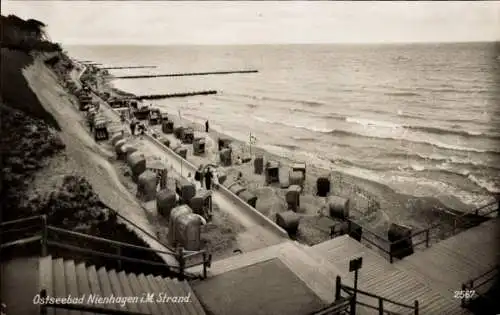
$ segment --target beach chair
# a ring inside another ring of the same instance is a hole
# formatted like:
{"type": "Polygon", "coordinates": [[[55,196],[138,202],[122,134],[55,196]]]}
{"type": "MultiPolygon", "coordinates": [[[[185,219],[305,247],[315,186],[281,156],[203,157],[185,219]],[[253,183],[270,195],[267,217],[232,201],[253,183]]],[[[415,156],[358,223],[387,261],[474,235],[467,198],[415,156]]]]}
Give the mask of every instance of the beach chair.
{"type": "Polygon", "coordinates": [[[269,161],[266,163],[265,172],[265,178],[266,184],[277,183],[281,182],[280,181],[279,176],[279,171],[280,163],[276,161],[269,161]]]}
{"type": "Polygon", "coordinates": [[[161,111],[160,114],[160,123],[164,124],[162,123],[169,121],[168,117],[168,113],[164,111],[161,111]]]}
{"type": "Polygon", "coordinates": [[[160,123],[161,115],[160,109],[154,108],[150,110],[149,115],[149,124],[151,125],[155,125],[160,123]]]}
{"type": "Polygon", "coordinates": [[[107,140],[109,137],[109,133],[107,127],[107,121],[105,120],[99,120],[95,122],[94,129],[94,137],[96,141],[105,140],[107,140]]]}
{"type": "Polygon", "coordinates": [[[196,194],[196,190],[195,185],[186,179],[185,178],[181,178],[176,180],[176,192],[179,196],[181,201],[185,204],[189,204],[191,200],[196,194]]]}
{"type": "Polygon", "coordinates": [[[195,138],[193,142],[193,154],[196,155],[201,155],[205,153],[205,139],[203,138],[195,138]]]}
{"type": "Polygon", "coordinates": [[[212,196],[211,191],[205,190],[199,190],[196,194],[190,201],[190,206],[194,213],[202,216],[208,221],[210,221],[212,217],[212,196]]]}
{"type": "Polygon", "coordinates": [[[180,126],[178,127],[176,127],[173,132],[175,137],[178,139],[182,139],[184,132],[184,127],[180,126]]]}
{"type": "Polygon", "coordinates": [[[304,162],[297,162],[293,164],[292,164],[291,168],[291,172],[302,172],[304,181],[306,177],[306,163],[304,162]]]}
{"type": "Polygon", "coordinates": [[[290,185],[288,189],[285,198],[287,203],[288,209],[289,209],[296,212],[299,209],[300,205],[300,199],[301,187],[297,185],[290,185]]]}
{"type": "Polygon", "coordinates": [[[229,148],[225,148],[227,149],[224,149],[219,152],[220,160],[222,166],[231,166],[232,164],[232,150],[229,148]]]}
{"type": "Polygon", "coordinates": [[[181,140],[184,143],[188,144],[192,144],[194,140],[194,132],[193,128],[184,128],[181,140]]]}

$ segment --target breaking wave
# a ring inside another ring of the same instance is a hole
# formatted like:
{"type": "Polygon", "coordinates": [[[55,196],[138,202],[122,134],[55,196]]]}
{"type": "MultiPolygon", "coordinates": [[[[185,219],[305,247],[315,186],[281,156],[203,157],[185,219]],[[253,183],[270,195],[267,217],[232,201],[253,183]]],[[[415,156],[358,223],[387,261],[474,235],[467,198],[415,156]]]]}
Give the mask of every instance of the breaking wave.
{"type": "Polygon", "coordinates": [[[413,92],[386,92],[385,95],[392,96],[402,96],[400,97],[409,96],[419,96],[420,94],[413,92]]]}
{"type": "Polygon", "coordinates": [[[408,159],[426,161],[432,161],[444,163],[450,163],[458,165],[462,165],[464,167],[472,167],[483,168],[485,167],[497,170],[500,170],[500,165],[492,164],[488,164],[483,162],[477,161],[473,161],[467,158],[462,158],[454,156],[447,156],[436,154],[428,155],[417,153],[387,153],[386,156],[397,159],[408,159]]]}
{"type": "Polygon", "coordinates": [[[231,95],[262,101],[269,101],[285,103],[303,104],[309,107],[318,107],[326,105],[328,103],[322,102],[324,101],[311,100],[306,100],[294,99],[284,98],[274,97],[262,96],[246,94],[231,94],[231,95]]]}
{"type": "Polygon", "coordinates": [[[408,125],[410,126],[404,126],[406,129],[422,131],[429,133],[440,134],[444,135],[449,134],[457,135],[465,137],[477,137],[488,138],[494,140],[500,140],[500,135],[494,134],[486,134],[481,132],[475,131],[454,130],[442,128],[435,127],[419,126],[414,126],[408,125]]]}
{"type": "MultiPolygon", "coordinates": [[[[438,141],[426,140],[410,140],[402,138],[387,136],[380,136],[368,135],[350,131],[334,129],[332,128],[316,127],[310,124],[307,125],[297,124],[290,122],[272,120],[257,116],[254,116],[255,119],[261,122],[272,124],[277,124],[294,128],[298,128],[315,132],[339,136],[343,136],[358,137],[376,139],[384,139],[402,142],[403,141],[409,143],[417,143],[426,144],[438,148],[455,151],[498,154],[500,153],[500,151],[473,148],[443,143],[438,141]]],[[[364,123],[369,124],[375,123],[380,125],[380,122],[376,121],[364,120],[364,123]]],[[[402,126],[392,123],[386,123],[386,126],[402,126]]],[[[363,120],[357,119],[351,119],[351,121],[361,122],[363,120]]]]}
{"type": "Polygon", "coordinates": [[[272,124],[277,124],[286,126],[294,128],[298,128],[307,130],[315,132],[325,133],[329,133],[334,131],[334,129],[322,128],[316,127],[309,125],[310,126],[305,125],[289,123],[290,122],[276,121],[264,118],[258,116],[254,116],[254,120],[255,119],[261,122],[272,124]]]}

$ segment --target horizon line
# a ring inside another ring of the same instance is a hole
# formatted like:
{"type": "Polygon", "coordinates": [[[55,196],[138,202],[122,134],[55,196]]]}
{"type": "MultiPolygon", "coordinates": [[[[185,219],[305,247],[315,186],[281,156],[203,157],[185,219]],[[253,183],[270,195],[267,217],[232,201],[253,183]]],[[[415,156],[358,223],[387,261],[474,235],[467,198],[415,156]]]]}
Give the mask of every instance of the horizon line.
{"type": "Polygon", "coordinates": [[[162,44],[148,43],[118,43],[114,44],[106,43],[84,43],[80,44],[72,43],[68,44],[60,43],[64,46],[143,46],[155,47],[172,46],[251,46],[294,45],[400,45],[423,44],[468,44],[491,43],[500,43],[500,39],[496,40],[488,40],[466,41],[419,41],[397,42],[338,42],[298,43],[166,43],[162,44]]]}

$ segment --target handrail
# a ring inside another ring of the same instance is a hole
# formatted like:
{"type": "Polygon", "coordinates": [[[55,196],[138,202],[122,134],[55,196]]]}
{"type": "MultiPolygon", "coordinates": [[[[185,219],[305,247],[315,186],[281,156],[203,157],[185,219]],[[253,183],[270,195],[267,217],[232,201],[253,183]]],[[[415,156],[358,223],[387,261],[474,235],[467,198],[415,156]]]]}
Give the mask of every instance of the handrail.
{"type": "MultiPolygon", "coordinates": [[[[391,249],[394,245],[402,243],[407,241],[407,238],[391,242],[386,238],[371,230],[363,227],[360,237],[389,256],[390,263],[393,263],[394,257],[396,257],[395,253],[391,249]],[[369,238],[365,236],[367,234],[373,236],[378,240],[380,240],[382,244],[378,244],[369,238]],[[386,248],[382,247],[385,243],[386,248]]],[[[457,231],[457,223],[464,219],[467,216],[473,214],[477,216],[486,217],[495,212],[499,211],[500,206],[498,201],[494,201],[471,211],[465,212],[459,215],[455,216],[453,220],[454,224],[452,232],[452,235],[455,235],[457,231]],[[482,214],[481,211],[494,205],[498,206],[482,214]]],[[[428,227],[411,233],[412,234],[408,237],[413,240],[416,236],[425,235],[423,240],[413,242],[413,246],[415,247],[424,243],[426,247],[430,247],[430,232],[435,229],[444,225],[444,222],[439,222],[428,227]]],[[[351,219],[345,219],[349,226],[347,234],[356,234],[351,228],[351,224],[360,224],[351,219]]],[[[339,235],[341,231],[335,231],[336,224],[330,227],[330,237],[334,237],[339,235]]]]}
{"type": "Polygon", "coordinates": [[[35,215],[37,216],[32,216],[24,218],[8,221],[1,222],[0,225],[0,226],[5,227],[5,226],[14,224],[24,222],[31,221],[37,219],[41,219],[42,215],[35,215]]]}
{"type": "Polygon", "coordinates": [[[344,290],[350,293],[354,293],[354,292],[376,299],[385,301],[395,305],[410,309],[412,310],[415,309],[415,305],[404,304],[404,303],[399,302],[371,293],[359,289],[355,289],[349,286],[342,284],[341,287],[344,290]]]}
{"type": "Polygon", "coordinates": [[[344,311],[344,308],[349,306],[352,302],[353,296],[351,295],[347,297],[342,297],[329,305],[324,307],[321,309],[310,313],[310,315],[328,315],[335,314],[340,311],[344,311]]]}
{"type": "Polygon", "coordinates": [[[123,247],[126,247],[134,249],[171,255],[176,255],[170,252],[159,250],[153,249],[149,247],[145,247],[121,242],[107,239],[100,237],[94,236],[87,234],[72,231],[48,225],[47,229],[51,231],[58,232],[64,234],[76,236],[80,237],[84,239],[91,240],[102,243],[106,243],[112,245],[123,247]]]}
{"type": "MultiPolygon", "coordinates": [[[[187,252],[180,248],[174,253],[121,242],[87,234],[56,227],[47,224],[46,215],[39,215],[26,218],[3,222],[6,225],[13,225],[17,223],[27,222],[36,219],[42,220],[40,229],[33,236],[24,238],[1,244],[0,249],[36,242],[41,242],[42,250],[42,256],[47,255],[47,246],[53,246],[68,249],[74,251],[87,253],[98,256],[112,258],[120,260],[171,268],[178,269],[182,276],[189,276],[185,271],[186,265],[185,260],[196,256],[203,256],[202,262],[188,264],[190,266],[203,265],[203,278],[206,278],[207,268],[210,267],[212,256],[207,253],[206,250],[202,250],[194,252],[187,252]],[[138,259],[120,255],[85,249],[80,247],[62,243],[51,239],[49,231],[60,233],[64,235],[70,235],[89,240],[112,245],[113,246],[129,248],[162,254],[173,255],[179,262],[179,266],[172,266],[164,262],[161,263],[147,260],[138,259]]],[[[33,225],[28,228],[36,227],[33,225]]],[[[1,232],[8,232],[10,230],[1,232]]]]}
{"type": "Polygon", "coordinates": [[[4,249],[9,247],[27,244],[35,242],[39,242],[42,238],[42,236],[40,235],[37,235],[33,236],[20,239],[10,242],[0,244],[0,249],[4,249]]]}
{"type": "Polygon", "coordinates": [[[394,315],[399,315],[399,314],[388,310],[384,310],[384,304],[385,302],[412,310],[414,315],[419,315],[419,303],[416,299],[413,305],[406,304],[399,302],[371,293],[355,288],[342,284],[340,275],[336,277],[335,292],[335,299],[336,301],[342,298],[342,291],[348,294],[353,297],[353,303],[357,304],[373,309],[378,310],[379,315],[385,314],[394,315]],[[359,294],[364,295],[378,300],[378,305],[376,306],[363,302],[357,301],[357,295],[359,294]]]}
{"type": "Polygon", "coordinates": [[[462,284],[462,289],[463,295],[461,299],[461,303],[462,307],[466,306],[470,300],[478,296],[482,295],[477,289],[492,281],[496,279],[500,270],[500,265],[495,265],[490,269],[480,275],[476,276],[475,278],[471,279],[466,282],[462,284]],[[481,280],[479,284],[476,283],[481,280]]]}
{"type": "Polygon", "coordinates": [[[74,251],[91,254],[98,256],[117,259],[118,260],[131,261],[129,262],[147,264],[149,265],[173,268],[170,266],[165,263],[161,263],[152,261],[133,258],[116,254],[112,254],[104,252],[86,249],[77,246],[65,244],[59,242],[53,241],[47,241],[47,245],[62,248],[68,249],[74,251]]]}
{"type": "MultiPolygon", "coordinates": [[[[498,211],[500,206],[498,201],[494,201],[475,209],[471,211],[465,212],[461,214],[454,217],[453,220],[453,224],[452,235],[455,235],[457,231],[457,223],[464,219],[467,216],[473,214],[477,216],[486,217],[491,214],[498,211]],[[485,209],[494,205],[498,206],[485,213],[479,213],[484,209],[485,209]]],[[[412,233],[410,237],[412,239],[416,236],[423,234],[425,234],[424,240],[416,243],[415,242],[414,246],[424,243],[426,244],[426,248],[430,246],[430,231],[435,229],[444,225],[444,222],[440,222],[426,228],[412,233]]],[[[396,241],[389,243],[392,245],[401,243],[405,241],[404,239],[396,241]]]]}
{"type": "Polygon", "coordinates": [[[174,253],[174,249],[170,246],[166,244],[163,244],[159,239],[148,232],[144,229],[122,215],[112,208],[107,205],[103,202],[100,202],[100,205],[111,211],[116,216],[130,224],[134,227],[138,229],[142,232],[168,249],[174,253]]]}

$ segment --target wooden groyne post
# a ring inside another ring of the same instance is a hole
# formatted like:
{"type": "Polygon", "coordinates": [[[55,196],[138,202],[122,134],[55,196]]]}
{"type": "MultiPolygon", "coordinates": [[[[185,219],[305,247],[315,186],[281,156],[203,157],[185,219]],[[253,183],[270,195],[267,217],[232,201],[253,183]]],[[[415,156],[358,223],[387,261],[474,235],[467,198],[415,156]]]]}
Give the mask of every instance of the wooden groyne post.
{"type": "Polygon", "coordinates": [[[217,94],[217,90],[209,90],[207,91],[201,91],[189,92],[181,93],[163,94],[145,95],[139,96],[129,97],[130,99],[145,100],[163,99],[168,98],[185,97],[203,95],[210,95],[217,94]]]}
{"type": "Polygon", "coordinates": [[[204,72],[182,73],[159,74],[151,75],[141,75],[119,76],[114,77],[117,79],[131,79],[148,78],[169,77],[192,76],[212,75],[235,74],[254,73],[258,73],[258,70],[236,70],[232,71],[222,71],[204,72]]]}
{"type": "Polygon", "coordinates": [[[157,66],[113,66],[111,67],[102,67],[99,69],[104,70],[122,69],[143,69],[148,68],[152,69],[153,68],[157,68],[157,66]]]}

